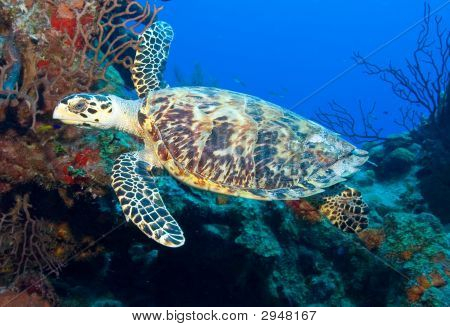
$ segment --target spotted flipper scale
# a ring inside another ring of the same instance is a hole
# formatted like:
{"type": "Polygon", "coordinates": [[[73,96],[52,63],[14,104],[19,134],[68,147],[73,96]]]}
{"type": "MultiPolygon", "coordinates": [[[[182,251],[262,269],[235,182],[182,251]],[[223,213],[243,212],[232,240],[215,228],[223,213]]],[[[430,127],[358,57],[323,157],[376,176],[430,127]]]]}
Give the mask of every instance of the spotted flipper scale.
{"type": "Polygon", "coordinates": [[[170,48],[174,35],[173,28],[167,23],[162,21],[158,21],[153,24],[140,36],[138,48],[132,70],[132,76],[135,88],[140,98],[145,98],[150,90],[151,91],[161,89],[167,86],[163,79],[163,74],[165,70],[170,48]]]}
{"type": "Polygon", "coordinates": [[[333,194],[327,194],[321,198],[320,212],[330,220],[332,224],[345,232],[358,233],[367,228],[369,223],[368,217],[369,209],[368,205],[363,200],[360,192],[351,188],[347,188],[341,192],[333,194]]]}
{"type": "Polygon", "coordinates": [[[139,152],[133,152],[120,155],[113,167],[112,184],[127,220],[131,220],[143,232],[149,237],[161,244],[170,247],[178,247],[183,245],[185,241],[182,231],[178,224],[168,211],[160,195],[157,187],[155,183],[155,178],[151,176],[148,169],[151,168],[149,164],[140,160],[139,152]]]}

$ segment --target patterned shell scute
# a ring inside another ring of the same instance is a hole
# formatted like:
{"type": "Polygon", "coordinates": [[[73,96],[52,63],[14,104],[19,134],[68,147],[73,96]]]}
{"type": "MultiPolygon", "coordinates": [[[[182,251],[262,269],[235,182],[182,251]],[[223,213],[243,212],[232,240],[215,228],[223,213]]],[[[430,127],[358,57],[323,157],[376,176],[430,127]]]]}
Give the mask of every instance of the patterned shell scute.
{"type": "MultiPolygon", "coordinates": [[[[167,88],[148,95],[145,109],[141,111],[143,118],[148,118],[155,140],[160,139],[166,147],[157,153],[162,157],[171,157],[182,170],[211,182],[232,188],[252,190],[254,194],[264,196],[263,190],[274,190],[281,193],[294,188],[298,193],[306,196],[320,192],[321,188],[336,184],[367,160],[364,153],[325,128],[315,123],[258,98],[238,93],[211,88],[167,88]]],[[[284,198],[281,194],[273,197],[284,198]]]]}

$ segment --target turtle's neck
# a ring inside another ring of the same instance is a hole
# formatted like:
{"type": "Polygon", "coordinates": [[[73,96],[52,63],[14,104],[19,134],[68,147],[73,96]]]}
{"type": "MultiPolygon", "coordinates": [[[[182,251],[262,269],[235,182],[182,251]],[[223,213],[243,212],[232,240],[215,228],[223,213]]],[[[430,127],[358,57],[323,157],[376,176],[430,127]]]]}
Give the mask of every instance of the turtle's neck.
{"type": "Polygon", "coordinates": [[[143,132],[141,127],[138,121],[138,113],[142,106],[143,101],[142,99],[134,100],[126,100],[115,96],[111,96],[113,104],[113,109],[115,117],[115,128],[122,131],[141,137],[143,132]]]}

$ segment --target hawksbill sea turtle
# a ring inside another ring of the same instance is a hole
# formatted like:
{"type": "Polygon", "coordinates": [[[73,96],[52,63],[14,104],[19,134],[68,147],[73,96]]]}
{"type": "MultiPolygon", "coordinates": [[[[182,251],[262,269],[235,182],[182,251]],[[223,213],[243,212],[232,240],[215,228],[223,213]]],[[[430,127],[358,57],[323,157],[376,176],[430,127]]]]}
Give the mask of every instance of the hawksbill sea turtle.
{"type": "Polygon", "coordinates": [[[139,100],[126,100],[113,95],[73,94],[62,99],[55,109],[53,117],[65,123],[100,129],[118,129],[135,135],[143,140],[145,147],[142,151],[122,154],[117,159],[112,170],[112,184],[127,219],[132,221],[149,237],[166,246],[179,248],[185,241],[182,229],[166,208],[151,173],[151,168],[164,168],[176,179],[190,186],[222,194],[260,200],[294,200],[306,198],[338,227],[344,231],[358,232],[368,226],[367,214],[368,208],[357,191],[338,184],[344,181],[346,177],[355,172],[368,160],[368,153],[357,148],[330,131],[316,123],[256,97],[216,88],[202,87],[168,87],[162,78],[174,33],[169,23],[158,21],[142,34],[132,70],[135,87],[139,96],[139,100]]]}

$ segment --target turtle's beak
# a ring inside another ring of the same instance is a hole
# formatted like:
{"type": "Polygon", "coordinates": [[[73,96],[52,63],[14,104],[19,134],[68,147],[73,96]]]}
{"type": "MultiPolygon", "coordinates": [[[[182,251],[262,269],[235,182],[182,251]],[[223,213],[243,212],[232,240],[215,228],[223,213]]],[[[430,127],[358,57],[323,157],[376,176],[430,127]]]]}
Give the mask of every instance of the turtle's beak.
{"type": "Polygon", "coordinates": [[[68,110],[66,105],[59,103],[56,107],[53,113],[53,119],[59,120],[63,122],[64,124],[75,125],[80,125],[84,123],[79,115],[68,110]]]}
{"type": "Polygon", "coordinates": [[[60,103],[55,109],[53,113],[53,119],[62,120],[63,120],[64,117],[63,112],[63,107],[60,103]]]}

